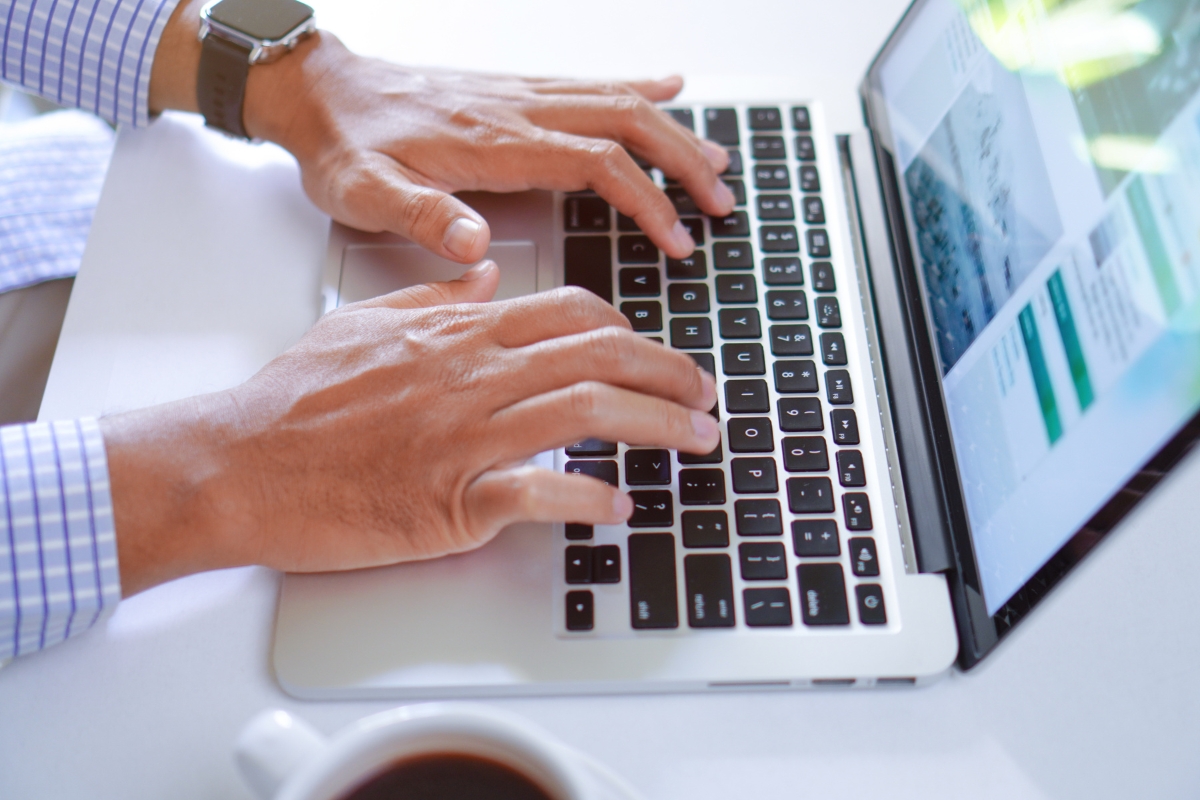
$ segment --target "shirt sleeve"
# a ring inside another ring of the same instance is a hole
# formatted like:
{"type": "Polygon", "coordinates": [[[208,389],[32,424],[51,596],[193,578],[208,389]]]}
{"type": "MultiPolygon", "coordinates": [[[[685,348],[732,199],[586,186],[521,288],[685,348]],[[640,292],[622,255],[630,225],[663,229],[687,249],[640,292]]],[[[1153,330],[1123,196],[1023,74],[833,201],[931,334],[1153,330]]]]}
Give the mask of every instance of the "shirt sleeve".
{"type": "Polygon", "coordinates": [[[89,418],[73,421],[0,427],[0,663],[50,646],[88,629],[120,600],[120,586],[106,456],[97,420],[89,418]]]}
{"type": "Polygon", "coordinates": [[[178,0],[0,0],[0,79],[63,106],[82,108],[114,123],[140,127],[149,122],[148,97],[151,66],[161,34],[178,0]]]}

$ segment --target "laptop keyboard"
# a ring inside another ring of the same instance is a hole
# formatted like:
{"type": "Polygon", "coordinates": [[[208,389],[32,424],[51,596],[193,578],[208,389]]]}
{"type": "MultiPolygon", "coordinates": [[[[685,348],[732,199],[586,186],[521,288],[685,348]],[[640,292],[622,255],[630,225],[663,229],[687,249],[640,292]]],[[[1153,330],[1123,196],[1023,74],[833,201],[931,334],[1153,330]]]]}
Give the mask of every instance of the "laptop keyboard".
{"type": "Polygon", "coordinates": [[[722,443],[710,454],[695,455],[593,440],[582,441],[557,454],[558,468],[603,480],[631,493],[636,511],[625,526],[564,525],[559,539],[563,566],[561,583],[556,582],[557,631],[564,636],[638,635],[715,628],[776,629],[802,633],[835,630],[887,631],[890,616],[886,540],[875,536],[880,497],[872,445],[860,435],[865,349],[848,327],[850,267],[829,234],[833,153],[820,154],[808,105],[668,109],[676,121],[729,148],[730,166],[724,177],[738,204],[727,218],[704,218],[686,192],[647,166],[647,172],[664,188],[699,247],[688,259],[666,259],[633,222],[587,191],[560,197],[565,284],[582,286],[616,305],[638,333],[685,352],[718,379],[718,402],[711,412],[722,424],[722,443]]]}

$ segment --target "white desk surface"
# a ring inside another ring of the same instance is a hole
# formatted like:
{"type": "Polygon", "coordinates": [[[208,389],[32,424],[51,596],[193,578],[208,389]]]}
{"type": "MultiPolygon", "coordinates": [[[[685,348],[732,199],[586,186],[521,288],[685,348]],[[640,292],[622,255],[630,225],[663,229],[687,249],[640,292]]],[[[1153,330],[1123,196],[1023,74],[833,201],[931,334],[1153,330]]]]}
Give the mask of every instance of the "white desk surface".
{"type": "MultiPolygon", "coordinates": [[[[1183,466],[978,669],[926,689],[637,697],[521,699],[501,702],[613,766],[653,800],[728,798],[1163,798],[1200,796],[1200,628],[1193,580],[1200,564],[1200,458],[1183,466]]],[[[192,120],[168,117],[143,132],[122,134],[68,314],[42,418],[105,412],[234,384],[301,335],[317,314],[317,274],[325,233],[324,218],[305,201],[288,158],[272,148],[250,148],[201,131],[192,120]]],[[[286,697],[273,682],[267,659],[279,576],[261,568],[198,575],[145,593],[123,604],[109,621],[73,641],[0,670],[0,798],[247,798],[230,758],[230,743],[246,719],[267,706],[288,707],[328,732],[388,703],[302,703],[286,697]]],[[[610,73],[756,74],[759,88],[825,97],[836,130],[858,124],[854,87],[877,45],[901,13],[905,0],[718,3],[445,0],[425,3],[318,3],[324,22],[360,50],[411,62],[517,72],[600,75],[610,73]]],[[[744,81],[704,79],[697,96],[714,97],[744,81]]]]}

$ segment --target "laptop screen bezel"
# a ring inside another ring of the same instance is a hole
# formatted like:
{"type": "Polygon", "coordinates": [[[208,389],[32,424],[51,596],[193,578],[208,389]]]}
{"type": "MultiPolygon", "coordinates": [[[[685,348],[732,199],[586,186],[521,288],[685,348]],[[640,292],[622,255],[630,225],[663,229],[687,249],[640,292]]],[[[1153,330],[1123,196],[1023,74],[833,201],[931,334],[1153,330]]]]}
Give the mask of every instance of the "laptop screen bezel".
{"type": "MultiPolygon", "coordinates": [[[[875,303],[899,303],[913,328],[906,343],[889,342],[890,347],[904,346],[909,350],[905,359],[924,391],[922,397],[907,398],[908,407],[892,411],[920,415],[929,432],[927,445],[933,452],[928,475],[905,474],[905,482],[926,479],[935,483],[925,495],[940,497],[941,509],[910,509],[920,548],[920,519],[939,514],[934,535],[947,535],[952,564],[946,572],[960,638],[959,665],[966,669],[981,661],[1074,567],[1078,565],[1200,439],[1200,412],[1182,424],[1173,437],[1143,464],[1127,483],[1115,489],[1103,506],[1068,539],[1008,601],[991,616],[986,612],[973,541],[954,450],[930,310],[908,232],[895,157],[888,146],[890,128],[880,75],[884,63],[928,0],[914,0],[875,57],[859,88],[866,127],[872,134],[875,162],[892,249],[890,266],[895,268],[899,297],[874,297],[875,303]]],[[[893,393],[892,404],[907,402],[893,393]]]]}

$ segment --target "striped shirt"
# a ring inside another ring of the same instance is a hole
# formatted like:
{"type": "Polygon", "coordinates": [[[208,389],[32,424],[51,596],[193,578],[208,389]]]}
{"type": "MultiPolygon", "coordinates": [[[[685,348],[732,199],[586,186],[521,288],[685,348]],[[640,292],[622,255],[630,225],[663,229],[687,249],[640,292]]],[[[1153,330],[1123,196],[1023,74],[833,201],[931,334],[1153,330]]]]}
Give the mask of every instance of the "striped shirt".
{"type": "Polygon", "coordinates": [[[0,428],[0,662],[53,645],[92,626],[104,611],[115,606],[121,595],[105,452],[98,425],[94,418],[68,422],[40,423],[0,428]]]}

